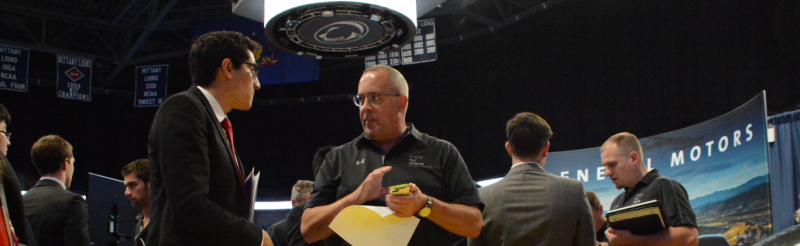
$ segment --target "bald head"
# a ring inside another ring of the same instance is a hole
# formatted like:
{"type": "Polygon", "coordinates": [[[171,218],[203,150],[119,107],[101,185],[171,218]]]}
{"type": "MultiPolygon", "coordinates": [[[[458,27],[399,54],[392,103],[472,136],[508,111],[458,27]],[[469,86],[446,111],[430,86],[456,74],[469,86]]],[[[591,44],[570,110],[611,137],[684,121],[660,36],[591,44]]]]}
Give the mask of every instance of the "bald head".
{"type": "Polygon", "coordinates": [[[392,92],[409,97],[409,91],[407,82],[402,74],[397,70],[389,66],[382,65],[378,65],[370,68],[364,71],[364,74],[371,73],[384,73],[388,77],[387,80],[389,82],[389,86],[392,92]]]}
{"type": "Polygon", "coordinates": [[[602,152],[607,149],[613,144],[617,146],[618,154],[623,155],[627,155],[630,153],[635,151],[639,157],[640,161],[643,157],[643,153],[641,145],[637,137],[630,133],[626,132],[622,132],[614,135],[607,139],[605,143],[601,147],[600,151],[602,152]]]}

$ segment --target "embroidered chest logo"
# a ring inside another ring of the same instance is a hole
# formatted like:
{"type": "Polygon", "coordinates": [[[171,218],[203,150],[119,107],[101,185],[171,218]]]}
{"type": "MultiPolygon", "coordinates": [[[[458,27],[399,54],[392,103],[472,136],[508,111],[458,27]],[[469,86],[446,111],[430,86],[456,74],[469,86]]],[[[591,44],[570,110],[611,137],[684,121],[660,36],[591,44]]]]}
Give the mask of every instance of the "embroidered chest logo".
{"type": "Polygon", "coordinates": [[[364,164],[365,163],[365,159],[363,159],[359,161],[356,161],[355,165],[357,165],[357,166],[361,164],[364,164]]]}
{"type": "Polygon", "coordinates": [[[424,163],[422,162],[423,158],[423,156],[419,156],[409,155],[409,166],[414,167],[424,167],[424,163]]]}
{"type": "Polygon", "coordinates": [[[634,200],[632,204],[636,204],[641,203],[641,198],[643,195],[643,193],[641,193],[636,195],[635,194],[634,200]]]}

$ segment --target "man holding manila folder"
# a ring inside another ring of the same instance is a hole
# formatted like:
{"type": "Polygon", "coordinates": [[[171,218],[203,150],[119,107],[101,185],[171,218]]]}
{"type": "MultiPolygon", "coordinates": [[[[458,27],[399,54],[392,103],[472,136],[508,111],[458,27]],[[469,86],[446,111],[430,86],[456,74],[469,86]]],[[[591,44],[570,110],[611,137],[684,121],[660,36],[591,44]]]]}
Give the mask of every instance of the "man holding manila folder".
{"type": "Polygon", "coordinates": [[[448,142],[420,132],[411,124],[406,124],[405,117],[409,100],[408,85],[400,72],[388,66],[375,66],[365,71],[360,80],[354,102],[358,107],[363,133],[352,141],[337,148],[328,153],[314,183],[314,187],[302,217],[301,230],[304,239],[310,243],[325,239],[328,246],[348,245],[328,227],[332,221],[345,208],[352,205],[364,205],[387,206],[399,217],[417,216],[421,219],[410,240],[409,245],[449,245],[450,233],[470,237],[477,237],[483,224],[481,213],[482,204],[465,164],[456,148],[448,142]],[[407,183],[409,195],[391,195],[387,187],[407,183]]]}

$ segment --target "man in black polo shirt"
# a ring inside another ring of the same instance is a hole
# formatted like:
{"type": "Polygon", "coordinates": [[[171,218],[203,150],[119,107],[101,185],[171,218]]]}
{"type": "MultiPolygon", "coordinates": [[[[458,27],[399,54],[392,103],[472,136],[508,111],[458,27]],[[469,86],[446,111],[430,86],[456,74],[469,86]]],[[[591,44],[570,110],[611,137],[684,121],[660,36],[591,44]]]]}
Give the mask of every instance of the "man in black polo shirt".
{"type": "Polygon", "coordinates": [[[399,217],[419,216],[421,220],[410,240],[409,245],[449,245],[449,233],[470,237],[477,237],[483,224],[480,208],[482,204],[465,164],[459,153],[452,144],[420,132],[412,125],[404,123],[408,101],[408,86],[401,73],[389,66],[376,66],[365,71],[359,82],[358,95],[353,98],[359,109],[361,122],[364,132],[354,140],[331,151],[327,156],[314,183],[314,187],[302,217],[301,232],[306,242],[314,242],[331,237],[326,241],[328,246],[347,244],[328,227],[335,216],[349,205],[367,205],[388,206],[399,217]],[[389,195],[386,187],[411,182],[411,194],[404,196],[389,195]]]}
{"type": "Polygon", "coordinates": [[[605,175],[611,179],[617,189],[624,188],[625,192],[617,196],[611,206],[611,210],[653,200],[660,201],[665,224],[668,228],[658,233],[650,235],[633,235],[629,231],[610,228],[605,233],[610,245],[698,245],[698,234],[695,215],[690,205],[687,193],[680,183],[660,175],[657,170],[648,171],[644,164],[641,146],[635,135],[626,132],[622,132],[611,137],[600,147],[602,163],[605,167],[605,175]]]}

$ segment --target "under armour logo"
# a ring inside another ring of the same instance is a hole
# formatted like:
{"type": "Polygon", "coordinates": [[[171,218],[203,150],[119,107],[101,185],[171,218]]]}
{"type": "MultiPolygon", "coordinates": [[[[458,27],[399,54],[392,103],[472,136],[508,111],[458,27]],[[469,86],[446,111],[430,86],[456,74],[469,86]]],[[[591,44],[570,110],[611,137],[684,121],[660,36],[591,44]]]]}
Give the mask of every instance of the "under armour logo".
{"type": "Polygon", "coordinates": [[[356,161],[356,162],[355,166],[356,165],[364,164],[365,163],[365,159],[360,160],[362,161],[356,161]]]}

